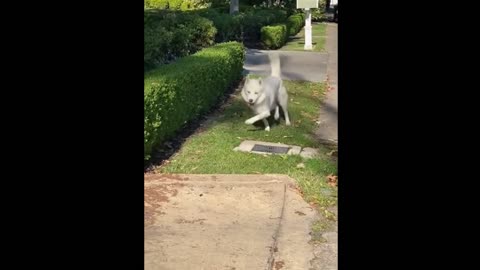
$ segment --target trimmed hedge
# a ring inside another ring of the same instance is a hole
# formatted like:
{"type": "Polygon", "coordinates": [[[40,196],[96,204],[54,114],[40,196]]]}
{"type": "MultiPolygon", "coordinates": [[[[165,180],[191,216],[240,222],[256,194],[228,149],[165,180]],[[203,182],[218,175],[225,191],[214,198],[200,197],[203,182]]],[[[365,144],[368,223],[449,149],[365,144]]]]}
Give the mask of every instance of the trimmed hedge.
{"type": "Polygon", "coordinates": [[[305,23],[305,15],[302,13],[297,13],[293,15],[289,16],[286,22],[288,30],[288,34],[289,36],[293,36],[295,35],[301,30],[305,23]]]}
{"type": "Polygon", "coordinates": [[[242,41],[241,34],[241,23],[240,16],[236,15],[231,15],[227,13],[221,13],[211,7],[210,9],[206,9],[197,11],[194,12],[197,14],[212,21],[214,25],[217,30],[217,33],[215,37],[215,41],[219,43],[229,41],[242,41]]]}
{"type": "Polygon", "coordinates": [[[172,61],[176,59],[193,53],[214,43],[214,38],[217,32],[212,21],[197,15],[188,13],[174,12],[164,10],[162,11],[155,11],[145,12],[144,19],[144,69],[147,70],[159,65],[172,61]]]}
{"type": "Polygon", "coordinates": [[[192,55],[182,58],[175,62],[156,69],[146,74],[144,80],[144,158],[148,159],[153,148],[161,144],[172,136],[188,122],[196,118],[207,111],[215,104],[226,89],[241,78],[245,54],[244,46],[237,42],[226,42],[204,49],[192,55]]]}
{"type": "Polygon", "coordinates": [[[261,38],[262,44],[265,48],[270,49],[277,49],[283,46],[287,40],[288,36],[287,28],[286,24],[279,24],[275,25],[267,26],[262,27],[261,32],[261,38]]]}
{"type": "Polygon", "coordinates": [[[277,49],[284,45],[287,41],[289,36],[295,35],[301,30],[304,25],[305,15],[302,13],[297,13],[287,18],[286,23],[282,23],[278,24],[265,26],[261,28],[261,37],[260,37],[263,47],[267,49],[277,49]]]}
{"type": "Polygon", "coordinates": [[[242,14],[237,15],[241,16],[242,36],[244,42],[249,42],[254,43],[260,41],[261,35],[261,28],[264,26],[285,22],[286,18],[286,11],[278,9],[260,9],[251,11],[242,14]]]}
{"type": "Polygon", "coordinates": [[[226,13],[221,13],[214,9],[208,9],[196,11],[196,13],[203,17],[207,18],[213,21],[214,24],[217,29],[217,35],[215,38],[216,42],[235,41],[254,43],[260,41],[261,35],[261,28],[268,25],[285,22],[287,15],[287,11],[282,9],[275,8],[267,9],[253,8],[245,12],[233,15],[226,13]]]}

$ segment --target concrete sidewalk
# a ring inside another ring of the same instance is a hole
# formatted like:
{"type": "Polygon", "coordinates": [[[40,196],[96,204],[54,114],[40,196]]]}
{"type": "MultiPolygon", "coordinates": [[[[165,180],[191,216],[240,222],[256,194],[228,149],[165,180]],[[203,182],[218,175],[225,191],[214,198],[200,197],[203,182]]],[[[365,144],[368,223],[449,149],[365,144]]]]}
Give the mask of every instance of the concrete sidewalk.
{"type": "Polygon", "coordinates": [[[338,140],[338,67],[337,63],[338,59],[338,36],[337,32],[338,26],[334,23],[329,23],[327,26],[327,30],[326,49],[328,54],[327,67],[327,82],[329,89],[327,92],[326,97],[320,109],[320,115],[318,120],[319,126],[315,133],[319,140],[332,143],[337,144],[338,140]]]}
{"type": "Polygon", "coordinates": [[[304,270],[310,268],[310,261],[314,258],[312,245],[308,244],[311,224],[316,216],[316,212],[302,198],[298,192],[292,179],[284,175],[162,175],[154,174],[145,176],[145,270],[174,269],[203,269],[207,270],[222,269],[248,270],[253,269],[293,269],[304,270]]]}
{"type": "MultiPolygon", "coordinates": [[[[321,233],[325,242],[315,245],[309,244],[312,222],[322,217],[302,198],[296,187],[294,180],[285,175],[265,175],[205,174],[195,175],[177,174],[173,175],[157,174],[146,174],[144,183],[145,199],[145,270],[197,269],[202,270],[255,270],[259,269],[276,270],[337,270],[337,227],[321,233]]],[[[282,75],[284,79],[320,82],[327,80],[331,88],[321,109],[319,120],[320,125],[316,133],[319,139],[331,142],[337,142],[337,25],[329,24],[327,28],[326,53],[280,51],[282,75]]],[[[267,55],[268,51],[248,50],[243,72],[261,75],[270,75],[270,67],[267,55]]]]}

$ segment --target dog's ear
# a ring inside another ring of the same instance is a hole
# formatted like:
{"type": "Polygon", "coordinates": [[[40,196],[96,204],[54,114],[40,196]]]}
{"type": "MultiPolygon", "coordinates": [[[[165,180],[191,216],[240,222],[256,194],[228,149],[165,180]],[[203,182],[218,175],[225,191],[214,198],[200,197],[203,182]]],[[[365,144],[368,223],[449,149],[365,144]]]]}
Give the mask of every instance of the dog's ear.
{"type": "Polygon", "coordinates": [[[245,101],[249,101],[248,100],[247,96],[245,92],[246,92],[244,87],[241,91],[241,95],[245,101]]]}

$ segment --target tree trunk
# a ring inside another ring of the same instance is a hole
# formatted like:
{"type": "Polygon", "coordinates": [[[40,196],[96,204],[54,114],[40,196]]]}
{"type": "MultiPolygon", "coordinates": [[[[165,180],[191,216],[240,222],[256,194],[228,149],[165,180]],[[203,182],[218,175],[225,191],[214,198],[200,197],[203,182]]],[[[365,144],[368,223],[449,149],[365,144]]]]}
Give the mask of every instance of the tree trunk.
{"type": "Polygon", "coordinates": [[[239,11],[239,0],[231,0],[230,5],[230,14],[238,13],[239,11]]]}

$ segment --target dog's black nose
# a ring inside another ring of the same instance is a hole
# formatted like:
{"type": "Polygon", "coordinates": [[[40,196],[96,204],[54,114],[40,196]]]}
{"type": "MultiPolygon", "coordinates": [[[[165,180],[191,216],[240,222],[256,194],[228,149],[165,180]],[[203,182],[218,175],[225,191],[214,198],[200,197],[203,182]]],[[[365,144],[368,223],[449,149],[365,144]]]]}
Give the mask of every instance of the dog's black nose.
{"type": "Polygon", "coordinates": [[[249,102],[252,103],[253,101],[253,99],[249,99],[249,102]]]}

